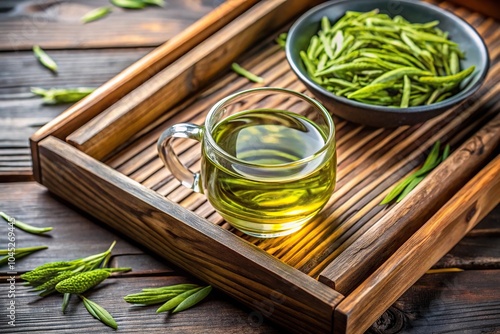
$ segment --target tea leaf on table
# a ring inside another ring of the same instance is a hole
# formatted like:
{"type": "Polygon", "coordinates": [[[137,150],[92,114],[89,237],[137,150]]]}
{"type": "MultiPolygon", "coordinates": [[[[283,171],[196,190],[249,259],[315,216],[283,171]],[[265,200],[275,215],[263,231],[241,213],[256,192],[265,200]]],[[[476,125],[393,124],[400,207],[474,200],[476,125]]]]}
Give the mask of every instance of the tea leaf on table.
{"type": "Polygon", "coordinates": [[[164,7],[165,5],[165,1],[163,0],[142,0],[142,2],[148,5],[155,5],[160,7],[164,7]]]}
{"type": "Polygon", "coordinates": [[[263,83],[264,81],[265,80],[261,77],[254,74],[242,67],[238,64],[236,63],[232,63],[232,67],[233,71],[242,76],[246,78],[251,81],[258,83],[263,83]]]}
{"type": "Polygon", "coordinates": [[[151,305],[155,304],[164,303],[182,293],[200,287],[195,284],[177,284],[175,285],[167,286],[156,288],[144,288],[141,292],[128,295],[124,297],[124,300],[129,303],[143,305],[151,305]]]}
{"type": "Polygon", "coordinates": [[[72,103],[77,102],[93,92],[95,88],[82,87],[78,88],[66,88],[68,89],[61,88],[57,88],[45,89],[36,87],[32,87],[31,92],[35,94],[43,97],[43,102],[46,104],[53,104],[72,103]]]}
{"type": "Polygon", "coordinates": [[[208,286],[204,288],[191,295],[179,304],[171,313],[175,313],[183,311],[194,306],[203,300],[211,292],[212,288],[211,286],[208,286]]]}
{"type": "Polygon", "coordinates": [[[58,69],[58,67],[56,63],[40,46],[36,45],[34,46],[33,47],[33,51],[36,57],[42,65],[51,70],[56,73],[58,69]]]}
{"type": "Polygon", "coordinates": [[[169,311],[175,308],[188,298],[190,296],[194,294],[202,289],[202,287],[200,287],[182,293],[171,299],[164,304],[159,308],[158,308],[156,312],[159,313],[167,311],[169,311]]]}
{"type": "Polygon", "coordinates": [[[102,7],[96,8],[90,11],[81,18],[82,23],[87,23],[95,21],[100,19],[108,15],[112,10],[112,8],[108,6],[104,6],[106,7],[102,7]]]}
{"type": "MultiPolygon", "coordinates": [[[[101,265],[106,256],[110,253],[116,242],[113,242],[109,248],[109,249],[104,252],[83,258],[67,261],[59,261],[49,262],[37,267],[34,269],[19,276],[30,284],[28,285],[37,286],[43,284],[62,272],[67,271],[72,271],[76,273],[90,271],[96,269],[101,265]]],[[[106,268],[106,271],[121,270],[124,268],[116,268],[112,269],[106,268]]]]}
{"type": "Polygon", "coordinates": [[[13,257],[17,260],[29,255],[40,250],[46,249],[49,247],[47,246],[33,246],[35,247],[18,248],[10,250],[8,249],[1,249],[0,251],[0,255],[4,255],[0,259],[0,266],[5,264],[9,262],[9,258],[13,257]]]}
{"type": "Polygon", "coordinates": [[[71,299],[71,294],[69,293],[65,293],[63,296],[63,300],[61,308],[62,309],[62,313],[64,314],[67,307],[69,303],[70,297],[71,299]]]}
{"type": "Polygon", "coordinates": [[[118,327],[117,323],[108,311],[96,303],[88,299],[82,295],[78,295],[83,301],[84,305],[90,314],[94,317],[99,320],[106,325],[116,330],[118,327]]]}
{"type": "Polygon", "coordinates": [[[146,3],[142,1],[138,0],[110,0],[111,3],[116,6],[121,8],[132,9],[141,9],[145,7],[146,5],[146,3]]]}
{"type": "Polygon", "coordinates": [[[50,227],[35,227],[31,225],[19,221],[3,212],[0,212],[0,217],[1,217],[10,224],[28,233],[34,234],[37,235],[45,233],[50,231],[54,228],[50,227]]]}

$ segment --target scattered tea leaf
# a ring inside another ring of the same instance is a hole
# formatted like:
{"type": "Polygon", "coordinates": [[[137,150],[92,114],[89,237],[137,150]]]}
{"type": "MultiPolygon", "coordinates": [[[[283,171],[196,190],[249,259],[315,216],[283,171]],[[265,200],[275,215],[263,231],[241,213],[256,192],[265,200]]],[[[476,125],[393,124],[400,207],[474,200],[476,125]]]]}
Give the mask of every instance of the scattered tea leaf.
{"type": "Polygon", "coordinates": [[[70,293],[64,293],[63,298],[62,307],[61,305],[62,313],[65,313],[67,306],[68,306],[71,295],[70,293]]]}
{"type": "Polygon", "coordinates": [[[106,325],[116,330],[118,326],[116,322],[109,312],[101,306],[87,298],[82,295],[78,295],[83,301],[84,305],[90,314],[94,317],[99,320],[106,325]]]}
{"type": "Polygon", "coordinates": [[[58,67],[56,63],[40,46],[36,45],[34,47],[33,45],[33,50],[34,54],[41,64],[45,66],[47,68],[56,73],[57,73],[58,67]]]}
{"type": "Polygon", "coordinates": [[[200,287],[182,293],[171,299],[164,304],[158,308],[156,312],[159,313],[172,310],[182,303],[184,301],[190,296],[194,294],[202,289],[202,287],[200,287]]]}
{"type": "Polygon", "coordinates": [[[450,152],[450,146],[451,145],[447,144],[444,149],[442,157],[442,161],[443,161],[449,156],[450,152]]]}
{"type": "Polygon", "coordinates": [[[17,228],[24,231],[28,233],[39,235],[50,231],[54,228],[50,227],[36,227],[23,222],[19,221],[3,212],[0,212],[0,217],[4,218],[3,219],[17,228]]]}
{"type": "Polygon", "coordinates": [[[43,97],[43,102],[46,104],[54,104],[73,103],[78,101],[90,94],[96,89],[94,88],[83,87],[77,88],[69,88],[65,89],[61,88],[57,88],[45,89],[36,87],[32,87],[31,92],[35,94],[43,97]]]}
{"type": "Polygon", "coordinates": [[[246,78],[251,81],[258,83],[260,83],[264,82],[264,79],[261,77],[254,74],[242,67],[238,64],[236,63],[232,63],[232,69],[238,74],[246,78]]]}
{"type": "Polygon", "coordinates": [[[146,5],[146,3],[142,1],[138,0],[110,0],[112,4],[116,6],[121,8],[132,9],[141,9],[145,7],[146,5]]]}
{"type": "Polygon", "coordinates": [[[440,158],[439,150],[440,146],[440,142],[438,140],[434,145],[426,160],[421,168],[409,175],[397,184],[385,197],[381,202],[380,205],[388,204],[389,203],[396,199],[396,202],[399,202],[411,192],[425,177],[428,174],[438,165],[444,160],[448,157],[450,150],[450,146],[447,144],[441,157],[440,158]]]}
{"type": "Polygon", "coordinates": [[[102,7],[96,8],[90,11],[81,18],[82,23],[87,23],[95,21],[100,19],[108,15],[112,10],[112,8],[108,6],[104,6],[106,7],[102,7]]]}
{"type": "Polygon", "coordinates": [[[164,7],[165,5],[165,1],[163,0],[142,0],[142,2],[148,5],[155,5],[160,7],[164,7]]]}
{"type": "Polygon", "coordinates": [[[9,262],[9,258],[14,258],[17,260],[29,255],[40,250],[43,250],[48,248],[48,246],[36,246],[32,247],[21,248],[11,249],[0,249],[0,256],[2,256],[0,259],[0,266],[8,263],[9,262]]]}
{"type": "Polygon", "coordinates": [[[177,306],[171,313],[175,313],[183,311],[194,306],[203,300],[211,292],[212,288],[211,286],[206,286],[206,287],[196,292],[188,297],[177,306]]]}

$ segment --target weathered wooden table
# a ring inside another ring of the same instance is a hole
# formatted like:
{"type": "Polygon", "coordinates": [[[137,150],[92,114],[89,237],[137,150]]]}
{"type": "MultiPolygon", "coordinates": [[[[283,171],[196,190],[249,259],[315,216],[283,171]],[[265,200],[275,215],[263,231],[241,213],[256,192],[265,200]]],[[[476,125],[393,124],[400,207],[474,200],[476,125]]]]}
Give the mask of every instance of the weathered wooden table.
{"type": "MultiPolygon", "coordinates": [[[[0,183],[0,210],[33,225],[55,227],[48,237],[39,237],[20,232],[16,234],[16,247],[47,245],[48,249],[16,261],[15,271],[17,275],[45,262],[82,257],[105,250],[113,240],[117,240],[112,264],[132,267],[133,271],[108,280],[89,295],[113,314],[118,323],[120,332],[233,333],[279,333],[283,330],[216,290],[205,302],[190,310],[168,317],[154,313],[155,307],[133,308],[123,300],[123,296],[149,286],[160,286],[183,282],[197,282],[194,277],[149,254],[132,240],[123,237],[54,196],[32,180],[31,161],[27,139],[36,129],[66,109],[68,105],[46,106],[29,92],[30,87],[97,87],[219,4],[220,0],[192,1],[170,0],[164,8],[149,7],[139,11],[116,10],[106,19],[83,26],[78,19],[89,10],[107,4],[106,0],[78,1],[4,1],[0,3],[0,183]],[[54,75],[38,64],[30,50],[36,43],[47,49],[60,66],[59,74],[54,75]]],[[[426,274],[391,307],[368,331],[375,333],[466,333],[500,332],[500,207],[497,208],[437,264],[436,268],[461,268],[462,272],[426,274]]],[[[0,267],[0,333],[51,332],[109,332],[113,331],[91,317],[76,299],[72,300],[65,315],[60,310],[61,296],[39,299],[25,287],[16,275],[15,296],[9,296],[8,268],[0,267]],[[9,325],[8,310],[11,301],[15,301],[15,327],[9,325]]],[[[7,225],[0,225],[0,249],[7,248],[7,225]]]]}

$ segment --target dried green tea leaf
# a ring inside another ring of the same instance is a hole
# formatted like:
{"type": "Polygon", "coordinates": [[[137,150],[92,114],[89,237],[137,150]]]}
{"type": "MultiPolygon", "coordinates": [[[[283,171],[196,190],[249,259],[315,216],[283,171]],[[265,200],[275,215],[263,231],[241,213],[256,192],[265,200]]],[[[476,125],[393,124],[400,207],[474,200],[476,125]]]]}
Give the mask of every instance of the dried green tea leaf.
{"type": "Polygon", "coordinates": [[[58,69],[58,67],[55,61],[41,48],[37,45],[36,45],[34,46],[33,47],[33,51],[36,57],[42,65],[51,70],[56,73],[58,69]]]}
{"type": "Polygon", "coordinates": [[[260,83],[264,82],[264,79],[261,77],[254,74],[242,67],[238,64],[236,63],[232,63],[232,69],[238,74],[246,78],[251,81],[258,83],[260,83]]]}
{"type": "Polygon", "coordinates": [[[110,0],[112,4],[116,6],[121,8],[132,9],[141,9],[145,7],[146,5],[147,4],[143,1],[135,0],[110,0]]]}
{"type": "Polygon", "coordinates": [[[108,311],[96,303],[92,301],[81,295],[78,296],[83,300],[84,305],[90,314],[94,317],[99,320],[106,325],[116,330],[118,327],[117,323],[108,311]]]}
{"type": "Polygon", "coordinates": [[[103,7],[101,7],[94,9],[90,11],[81,18],[82,23],[87,23],[95,21],[100,19],[108,15],[112,11],[111,7],[107,6],[103,7]]]}

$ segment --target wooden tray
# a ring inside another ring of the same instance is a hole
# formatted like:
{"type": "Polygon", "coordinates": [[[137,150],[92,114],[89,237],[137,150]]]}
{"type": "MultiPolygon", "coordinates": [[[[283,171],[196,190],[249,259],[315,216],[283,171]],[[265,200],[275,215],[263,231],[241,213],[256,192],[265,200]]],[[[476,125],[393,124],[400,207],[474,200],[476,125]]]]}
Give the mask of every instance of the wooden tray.
{"type": "MultiPolygon", "coordinates": [[[[163,257],[253,308],[248,320],[257,323],[266,316],[292,331],[308,333],[362,333],[408,288],[448,251],[483,217],[500,201],[500,159],[497,155],[500,138],[500,105],[499,24],[494,20],[445,2],[438,5],[455,12],[475,26],[488,43],[492,64],[487,81],[471,99],[424,124],[390,129],[371,129],[337,119],[338,171],[337,189],[325,209],[302,230],[290,236],[265,240],[245,236],[231,228],[213,209],[203,196],[182,187],[163,166],[156,152],[156,139],[168,125],[187,121],[201,124],[210,106],[227,94],[257,85],[229,71],[233,60],[265,78],[265,85],[289,88],[309,94],[289,68],[283,50],[273,41],[300,14],[317,3],[297,0],[249,1],[231,1],[225,3],[177,37],[145,57],[39,131],[31,139],[35,178],[48,189],[163,257]],[[420,165],[436,140],[451,144],[453,153],[398,205],[384,206],[377,205],[395,183],[420,165]]],[[[192,141],[176,141],[182,161],[195,170],[199,167],[199,147],[192,141]]]]}

